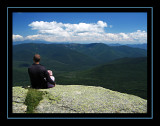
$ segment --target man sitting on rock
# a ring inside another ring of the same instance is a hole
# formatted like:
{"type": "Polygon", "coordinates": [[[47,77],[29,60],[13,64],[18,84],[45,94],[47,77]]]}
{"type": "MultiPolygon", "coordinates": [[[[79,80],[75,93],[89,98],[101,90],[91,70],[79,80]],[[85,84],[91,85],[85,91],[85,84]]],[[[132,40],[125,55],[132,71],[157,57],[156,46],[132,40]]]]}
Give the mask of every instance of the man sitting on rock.
{"type": "Polygon", "coordinates": [[[40,61],[40,56],[39,54],[35,54],[33,58],[33,62],[35,62],[28,68],[28,72],[30,79],[32,89],[33,88],[39,89],[42,88],[50,88],[55,87],[55,83],[50,77],[48,72],[44,66],[43,66],[39,63],[40,61]]]}

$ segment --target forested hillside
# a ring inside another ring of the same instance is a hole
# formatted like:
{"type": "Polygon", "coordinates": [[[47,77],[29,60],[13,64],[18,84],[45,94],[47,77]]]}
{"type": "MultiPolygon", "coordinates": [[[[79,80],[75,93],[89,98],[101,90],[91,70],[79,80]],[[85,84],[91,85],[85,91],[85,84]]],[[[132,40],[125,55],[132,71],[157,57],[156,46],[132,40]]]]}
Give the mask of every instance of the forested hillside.
{"type": "Polygon", "coordinates": [[[36,52],[41,55],[41,62],[39,62],[47,68],[52,70],[58,84],[69,85],[90,85],[99,86],[118,91],[137,95],[146,99],[147,95],[147,51],[143,49],[129,47],[127,46],[109,46],[105,44],[101,43],[83,44],[45,44],[29,43],[25,44],[13,45],[13,86],[17,86],[30,85],[28,73],[28,68],[33,62],[33,56],[36,52]]]}

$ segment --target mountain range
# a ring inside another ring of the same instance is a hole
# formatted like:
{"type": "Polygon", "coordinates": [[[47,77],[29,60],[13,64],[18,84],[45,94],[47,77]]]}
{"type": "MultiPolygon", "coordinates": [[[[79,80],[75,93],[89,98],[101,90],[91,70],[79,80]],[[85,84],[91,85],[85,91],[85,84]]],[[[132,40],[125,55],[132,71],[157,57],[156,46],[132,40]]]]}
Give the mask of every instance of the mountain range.
{"type": "MultiPolygon", "coordinates": [[[[54,42],[40,41],[31,41],[26,40],[22,41],[19,41],[13,42],[13,45],[17,45],[27,43],[36,43],[39,44],[37,43],[42,44],[40,43],[47,44],[73,44],[75,43],[65,42],[54,42]]],[[[147,43],[137,44],[125,44],[113,43],[109,43],[106,45],[111,46],[127,46],[135,48],[146,49],[147,51],[147,43]]]]}
{"type": "Polygon", "coordinates": [[[136,48],[146,49],[147,51],[147,43],[137,44],[123,44],[116,43],[112,44],[107,44],[110,46],[122,46],[123,45],[131,47],[136,48]]]}
{"type": "Polygon", "coordinates": [[[147,83],[147,61],[146,59],[147,53],[146,49],[134,48],[126,46],[109,46],[105,44],[101,43],[81,44],[55,44],[33,43],[25,43],[23,44],[13,45],[13,86],[30,85],[29,78],[27,71],[28,67],[33,63],[33,56],[36,52],[41,55],[41,62],[39,62],[47,68],[52,70],[58,84],[72,84],[76,85],[77,84],[92,85],[101,86],[107,88],[137,95],[141,97],[146,98],[147,83]]]}

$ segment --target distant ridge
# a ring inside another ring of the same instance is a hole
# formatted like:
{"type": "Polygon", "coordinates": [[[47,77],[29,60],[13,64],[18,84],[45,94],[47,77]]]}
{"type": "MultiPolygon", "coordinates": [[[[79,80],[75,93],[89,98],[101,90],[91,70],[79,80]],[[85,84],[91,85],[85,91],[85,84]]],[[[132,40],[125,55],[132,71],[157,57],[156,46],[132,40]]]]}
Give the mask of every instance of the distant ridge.
{"type": "MultiPolygon", "coordinates": [[[[147,44],[146,43],[140,44],[125,44],[113,43],[111,44],[107,43],[109,44],[105,43],[91,43],[87,42],[89,43],[84,43],[85,45],[92,44],[90,45],[95,44],[105,44],[109,46],[120,46],[124,45],[135,48],[147,49],[147,44]]],[[[71,42],[73,43],[69,42],[54,42],[40,41],[30,41],[24,40],[26,41],[19,41],[13,42],[13,45],[15,45],[27,43],[37,43],[52,44],[76,44],[74,45],[79,44],[83,44],[81,43],[77,43],[71,42]]]]}
{"type": "Polygon", "coordinates": [[[115,59],[126,57],[142,57],[147,56],[147,51],[143,49],[129,47],[124,45],[118,46],[109,46],[103,43],[92,43],[90,44],[70,44],[64,45],[67,47],[73,50],[75,50],[81,53],[83,53],[91,57],[96,59],[102,63],[108,62],[115,59]]]}
{"type": "Polygon", "coordinates": [[[127,46],[114,46],[112,47],[102,43],[82,44],[54,44],[34,43],[26,43],[24,44],[14,45],[13,48],[13,60],[16,61],[29,61],[30,58],[36,53],[38,53],[42,55],[42,57],[47,58],[51,60],[55,60],[64,64],[73,65],[83,65],[85,62],[85,65],[91,65],[91,64],[95,65],[105,63],[119,58],[128,57],[142,57],[147,56],[147,51],[142,49],[129,47],[127,46]]]}
{"type": "Polygon", "coordinates": [[[30,41],[24,40],[26,41],[19,41],[13,42],[13,45],[17,45],[27,43],[38,43],[41,44],[39,43],[48,44],[72,44],[69,42],[54,42],[40,41],[30,41]]]}
{"type": "Polygon", "coordinates": [[[49,44],[53,44],[51,42],[41,41],[17,41],[12,43],[14,44],[12,45],[16,45],[29,43],[40,43],[49,44]]]}
{"type": "Polygon", "coordinates": [[[114,44],[108,44],[106,45],[113,46],[120,46],[124,45],[130,47],[136,48],[145,49],[147,50],[147,43],[139,44],[122,44],[116,43],[114,44]]]}

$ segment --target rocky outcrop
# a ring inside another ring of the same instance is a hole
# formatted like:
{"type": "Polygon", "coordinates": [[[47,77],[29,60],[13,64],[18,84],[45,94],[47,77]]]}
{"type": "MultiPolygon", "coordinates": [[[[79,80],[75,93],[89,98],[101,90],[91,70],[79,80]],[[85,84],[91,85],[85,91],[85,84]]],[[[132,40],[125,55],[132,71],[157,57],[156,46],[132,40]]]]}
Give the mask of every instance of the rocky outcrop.
{"type": "Polygon", "coordinates": [[[15,113],[25,113],[27,108],[28,107],[24,104],[26,96],[27,96],[28,89],[25,89],[21,87],[13,87],[12,90],[12,112],[15,113]]]}
{"type": "MultiPolygon", "coordinates": [[[[56,87],[48,89],[37,89],[40,91],[44,92],[43,94],[43,98],[39,103],[39,105],[35,108],[34,112],[37,113],[147,113],[147,100],[141,98],[137,96],[127,94],[114,91],[100,87],[91,86],[75,85],[56,85],[56,87]]],[[[20,87],[13,87],[13,102],[12,100],[13,106],[13,113],[25,113],[27,108],[27,107],[24,103],[25,99],[27,95],[28,89],[27,89],[20,87]]]]}

